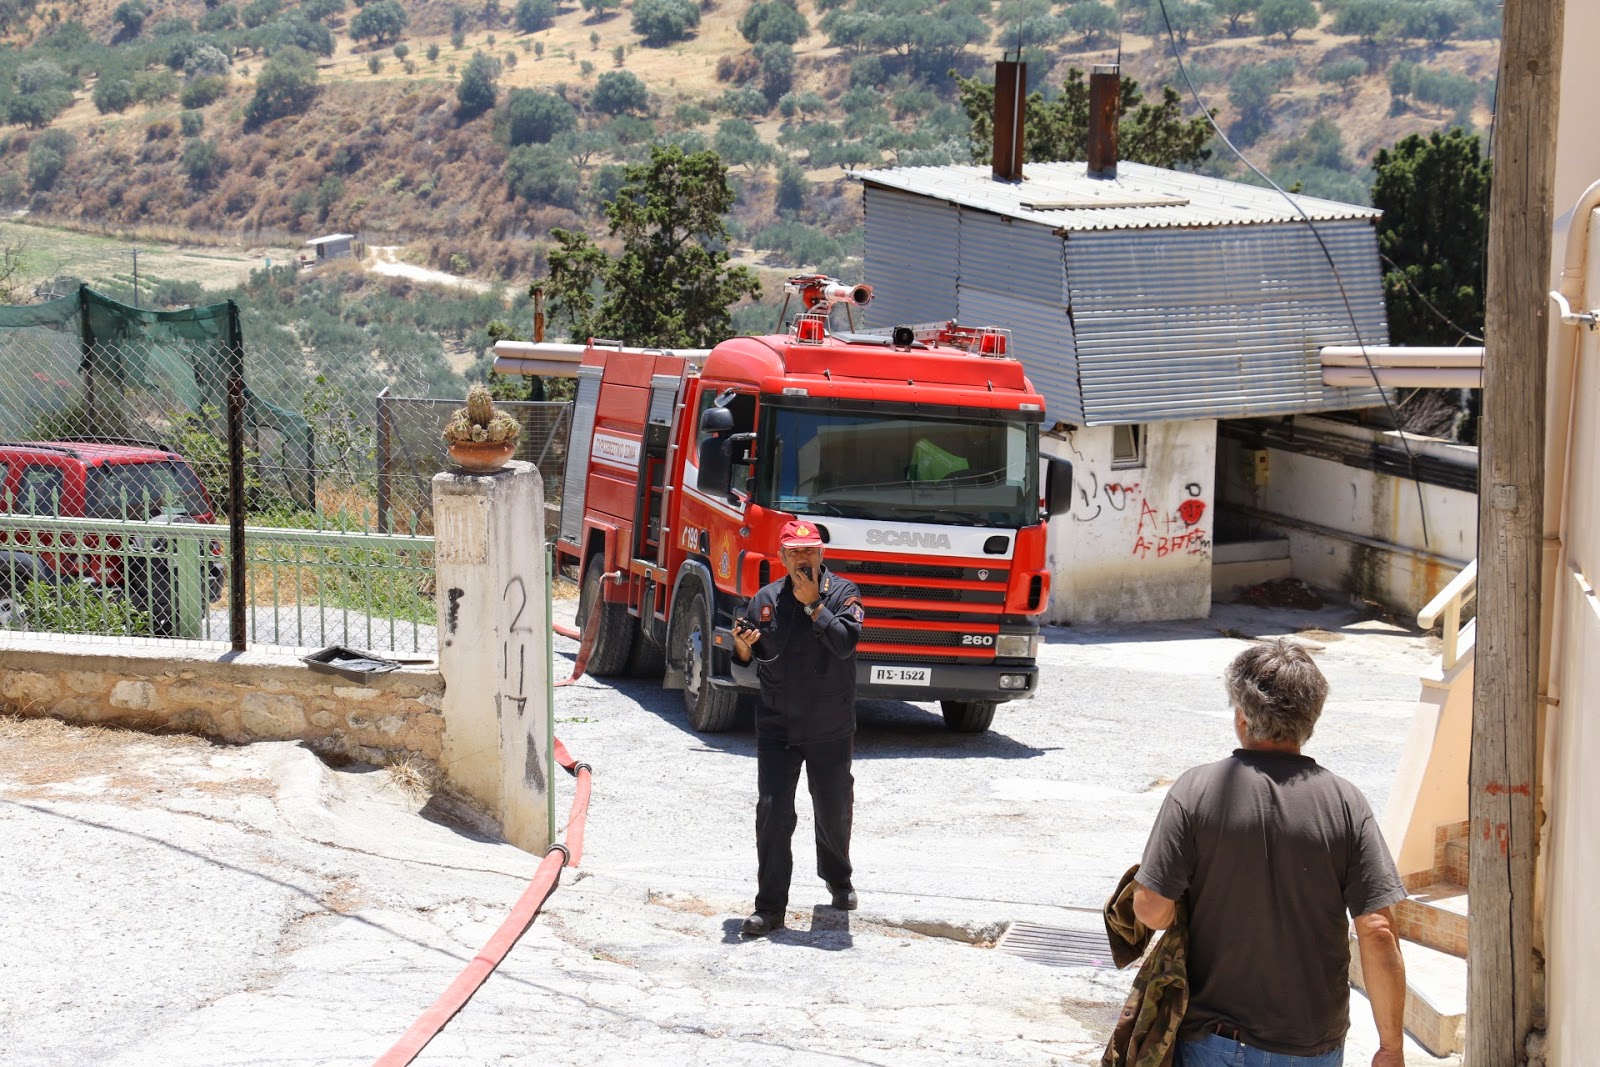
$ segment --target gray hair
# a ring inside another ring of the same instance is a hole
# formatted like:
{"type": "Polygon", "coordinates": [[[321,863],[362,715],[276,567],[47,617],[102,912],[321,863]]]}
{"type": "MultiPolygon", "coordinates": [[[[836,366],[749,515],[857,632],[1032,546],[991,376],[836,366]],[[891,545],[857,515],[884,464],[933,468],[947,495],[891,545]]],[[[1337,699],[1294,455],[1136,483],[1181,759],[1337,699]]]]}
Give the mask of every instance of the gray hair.
{"type": "Polygon", "coordinates": [[[1248,739],[1260,742],[1286,742],[1302,744],[1311,737],[1328,693],[1328,684],[1306,648],[1286,639],[1281,638],[1258,643],[1240,653],[1229,665],[1225,674],[1227,692],[1233,707],[1243,715],[1248,739]]]}

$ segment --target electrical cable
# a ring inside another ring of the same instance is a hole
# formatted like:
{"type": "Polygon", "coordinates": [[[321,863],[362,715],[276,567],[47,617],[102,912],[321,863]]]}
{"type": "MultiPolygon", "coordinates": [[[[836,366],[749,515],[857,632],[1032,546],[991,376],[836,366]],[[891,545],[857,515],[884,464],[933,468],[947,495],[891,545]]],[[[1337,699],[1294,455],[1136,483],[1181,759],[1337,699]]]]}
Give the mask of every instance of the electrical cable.
{"type": "Polygon", "coordinates": [[[1394,260],[1380,252],[1380,259],[1398,272],[1407,287],[1428,310],[1443,323],[1460,334],[1456,345],[1468,340],[1483,344],[1484,338],[1461,327],[1429,300],[1425,294],[1417,287],[1394,260]]]}
{"type": "Polygon", "coordinates": [[[1315,222],[1292,196],[1263,172],[1234,145],[1217,123],[1211,110],[1205,106],[1185,67],[1166,7],[1166,0],[1157,0],[1178,70],[1192,98],[1219,139],[1259,178],[1284,198],[1306,223],[1330,267],[1363,359],[1395,427],[1407,459],[1408,470],[1416,492],[1425,550],[1430,546],[1425,505],[1420,482],[1415,475],[1416,457],[1399,420],[1398,413],[1386,390],[1379,379],[1377,369],[1361,335],[1359,326],[1337,265],[1315,222]]]}

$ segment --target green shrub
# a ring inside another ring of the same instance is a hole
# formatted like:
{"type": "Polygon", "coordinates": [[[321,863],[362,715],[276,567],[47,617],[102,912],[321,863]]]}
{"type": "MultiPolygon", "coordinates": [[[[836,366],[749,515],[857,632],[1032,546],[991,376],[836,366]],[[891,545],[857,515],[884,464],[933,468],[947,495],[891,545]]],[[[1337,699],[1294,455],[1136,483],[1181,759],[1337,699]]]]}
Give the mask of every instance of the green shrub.
{"type": "Polygon", "coordinates": [[[513,13],[513,22],[520,33],[532,33],[552,26],[556,11],[554,0],[518,0],[513,13]]]}
{"type": "Polygon", "coordinates": [[[103,589],[75,583],[54,584],[30,581],[18,600],[28,629],[65,634],[116,634],[155,636],[155,630],[150,615],[133,607],[126,601],[103,589]]]}
{"type": "Polygon", "coordinates": [[[203,33],[216,33],[233,29],[238,23],[238,12],[236,6],[231,3],[224,3],[206,12],[200,19],[198,23],[198,29],[203,33]]]}
{"type": "Polygon", "coordinates": [[[47,130],[34,140],[28,149],[28,184],[35,191],[47,190],[53,187],[75,147],[75,138],[65,130],[47,130]]]}
{"type": "Polygon", "coordinates": [[[135,102],[136,97],[132,81],[124,77],[108,74],[102,76],[96,85],[91,98],[96,108],[101,114],[122,113],[135,102]]]}
{"type": "Polygon", "coordinates": [[[204,130],[204,116],[197,111],[188,110],[183,112],[179,116],[181,133],[186,137],[196,137],[204,130]]]}
{"type": "Polygon", "coordinates": [[[227,79],[220,77],[202,77],[191,82],[183,88],[180,94],[180,102],[186,109],[193,110],[205,107],[219,99],[227,92],[227,79]]]}
{"type": "Polygon", "coordinates": [[[509,193],[531,204],[571,207],[576,205],[579,191],[579,172],[563,151],[548,145],[526,145],[512,149],[507,158],[503,172],[509,193]]]}
{"type": "Polygon", "coordinates": [[[606,72],[599,77],[591,97],[591,106],[601,113],[615,116],[626,112],[643,113],[649,109],[649,95],[645,83],[636,75],[628,70],[606,72]]]}
{"type": "Polygon", "coordinates": [[[202,187],[209,183],[217,169],[218,148],[214,141],[196,139],[191,141],[184,151],[180,160],[180,166],[193,186],[202,187]]]}
{"type": "Polygon", "coordinates": [[[658,47],[687,38],[700,21],[700,7],[692,0],[634,0],[631,28],[640,35],[647,46],[658,47]]]}

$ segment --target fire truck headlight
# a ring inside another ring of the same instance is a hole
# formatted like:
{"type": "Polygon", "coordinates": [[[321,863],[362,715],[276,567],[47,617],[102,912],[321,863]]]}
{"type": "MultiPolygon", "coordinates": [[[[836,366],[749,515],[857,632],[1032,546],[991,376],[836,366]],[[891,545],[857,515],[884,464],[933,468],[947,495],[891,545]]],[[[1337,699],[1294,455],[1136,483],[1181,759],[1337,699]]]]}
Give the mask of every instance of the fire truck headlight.
{"type": "Polygon", "coordinates": [[[1037,651],[1038,636],[1034,634],[999,634],[996,639],[996,656],[1002,658],[1034,658],[1037,651]]]}
{"type": "Polygon", "coordinates": [[[1028,688],[1028,676],[1017,674],[1001,674],[999,681],[1001,690],[1022,690],[1028,688]]]}

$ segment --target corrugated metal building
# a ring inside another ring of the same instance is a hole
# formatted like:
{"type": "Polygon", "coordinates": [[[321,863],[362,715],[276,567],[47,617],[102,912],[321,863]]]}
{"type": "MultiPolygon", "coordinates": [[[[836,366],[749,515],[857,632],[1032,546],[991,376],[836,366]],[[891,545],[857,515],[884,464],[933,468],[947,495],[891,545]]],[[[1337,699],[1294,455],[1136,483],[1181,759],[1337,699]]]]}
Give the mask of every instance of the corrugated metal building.
{"type": "Polygon", "coordinates": [[[1051,536],[1055,567],[1054,622],[1202,617],[1210,604],[1217,420],[1379,406],[1378,390],[1323,387],[1319,354],[1324,345],[1388,343],[1374,209],[1297,195],[1290,199],[1270,189],[1121,161],[1111,179],[1090,177],[1083,162],[1029,164],[1022,182],[997,180],[981,165],[909,168],[864,172],[865,275],[876,291],[869,322],[878,327],[946,320],[1010,328],[1013,352],[1045,397],[1059,429],[1058,451],[1076,464],[1079,486],[1071,523],[1058,523],[1051,536]]]}

